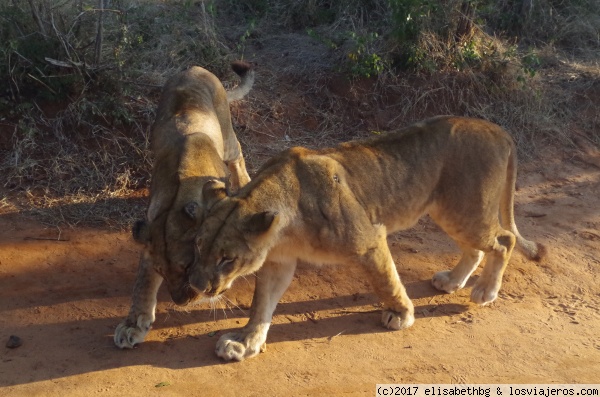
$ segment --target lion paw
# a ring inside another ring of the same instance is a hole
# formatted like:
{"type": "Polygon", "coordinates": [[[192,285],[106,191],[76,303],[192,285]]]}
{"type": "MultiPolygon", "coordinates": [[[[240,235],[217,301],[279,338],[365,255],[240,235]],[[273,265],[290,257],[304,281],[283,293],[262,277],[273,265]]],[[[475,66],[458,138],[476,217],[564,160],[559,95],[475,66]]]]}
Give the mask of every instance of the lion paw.
{"type": "Polygon", "coordinates": [[[497,298],[500,287],[500,285],[494,285],[490,286],[482,283],[477,283],[472,290],[471,297],[471,301],[478,304],[482,305],[486,305],[493,302],[497,298]]]}
{"type": "Polygon", "coordinates": [[[414,313],[407,311],[404,313],[400,313],[393,311],[389,309],[384,309],[382,315],[382,322],[385,327],[389,329],[398,330],[404,329],[410,327],[414,322],[414,313]]]}
{"type": "Polygon", "coordinates": [[[442,271],[435,274],[432,279],[432,285],[438,290],[448,293],[452,293],[464,286],[466,279],[462,283],[452,279],[451,276],[451,271],[442,271]]]}
{"type": "Polygon", "coordinates": [[[253,357],[266,350],[266,344],[263,337],[260,333],[232,332],[222,335],[217,343],[215,351],[218,356],[228,361],[234,360],[241,361],[247,358],[253,357]]]}
{"type": "Polygon", "coordinates": [[[144,341],[145,337],[149,331],[154,320],[151,316],[143,315],[138,315],[137,324],[133,324],[127,319],[120,323],[116,328],[114,336],[114,342],[117,347],[122,348],[133,348],[135,345],[144,341]]]}

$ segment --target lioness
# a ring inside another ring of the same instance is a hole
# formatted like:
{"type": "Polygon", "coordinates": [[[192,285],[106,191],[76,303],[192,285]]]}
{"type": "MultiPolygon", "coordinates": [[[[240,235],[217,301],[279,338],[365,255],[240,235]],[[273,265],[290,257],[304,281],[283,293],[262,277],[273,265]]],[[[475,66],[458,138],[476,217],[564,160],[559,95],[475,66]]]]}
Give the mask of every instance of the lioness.
{"type": "Polygon", "coordinates": [[[516,227],[513,210],[517,162],[515,145],[509,134],[497,125],[482,120],[447,116],[440,116],[376,138],[346,143],[333,148],[318,150],[292,148],[271,159],[262,167],[257,176],[234,197],[228,197],[222,181],[209,181],[202,191],[208,210],[199,234],[197,258],[189,272],[191,287],[208,296],[215,296],[227,290],[236,278],[257,271],[255,292],[248,324],[239,331],[225,334],[218,340],[216,354],[227,360],[241,360],[258,354],[264,346],[275,307],[292,279],[298,260],[316,263],[354,263],[364,268],[378,296],[384,303],[382,319],[384,326],[391,329],[405,329],[414,323],[414,308],[400,279],[386,240],[388,234],[412,226],[426,213],[455,240],[463,254],[455,269],[434,274],[432,282],[437,289],[450,293],[462,287],[486,254],[487,262],[472,291],[471,301],[484,305],[497,299],[503,274],[515,243],[529,259],[539,260],[545,251],[541,245],[523,238],[516,227]]]}
{"type": "Polygon", "coordinates": [[[157,292],[164,277],[174,303],[182,305],[196,299],[198,295],[188,284],[184,271],[194,260],[194,241],[197,231],[197,227],[201,224],[205,205],[201,198],[202,186],[209,180],[217,179],[223,181],[230,177],[230,191],[234,192],[250,181],[240,147],[232,126],[228,102],[240,99],[248,93],[254,83],[254,72],[247,63],[238,61],[232,64],[232,68],[241,78],[241,82],[236,89],[227,92],[217,77],[201,67],[193,67],[172,77],[164,86],[151,134],[151,148],[155,157],[152,173],[147,219],[136,223],[133,230],[135,240],[144,244],[134,288],[130,312],[126,319],[117,326],[114,336],[114,343],[121,348],[131,348],[136,344],[142,342],[154,321],[157,292]]]}

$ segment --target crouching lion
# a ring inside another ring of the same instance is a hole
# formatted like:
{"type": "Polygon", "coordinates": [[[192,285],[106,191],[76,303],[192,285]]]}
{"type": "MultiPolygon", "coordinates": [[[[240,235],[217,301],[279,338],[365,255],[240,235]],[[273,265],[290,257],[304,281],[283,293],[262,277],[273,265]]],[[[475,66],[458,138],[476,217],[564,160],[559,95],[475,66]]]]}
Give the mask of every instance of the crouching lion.
{"type": "Polygon", "coordinates": [[[224,334],[217,343],[216,355],[228,360],[241,360],[256,355],[263,349],[275,307],[291,281],[298,260],[316,263],[356,264],[363,268],[384,306],[382,320],[385,327],[396,330],[410,327],[414,321],[414,308],[400,279],[386,240],[387,234],[413,226],[422,215],[427,214],[460,246],[462,256],[454,269],[434,274],[432,282],[437,289],[450,293],[462,287],[486,254],[486,264],[471,293],[471,301],[484,305],[494,301],[501,286],[502,276],[515,245],[530,259],[539,260],[544,252],[543,246],[521,237],[514,220],[514,198],[517,167],[516,148],[510,135],[498,126],[484,120],[447,116],[439,116],[373,139],[345,143],[333,148],[318,150],[293,148],[274,157],[264,165],[253,180],[234,197],[228,197],[222,181],[209,181],[202,191],[209,211],[200,229],[196,259],[189,272],[191,286],[199,293],[212,297],[225,292],[238,277],[258,271],[249,321],[245,327],[235,332],[224,334]]]}
{"type": "Polygon", "coordinates": [[[241,148],[232,127],[229,102],[240,99],[248,93],[254,83],[254,72],[247,63],[237,61],[232,64],[232,68],[241,78],[241,83],[234,90],[226,91],[217,77],[201,67],[193,67],[172,77],[164,86],[151,134],[151,148],[154,155],[149,204],[146,220],[137,222],[133,229],[134,239],[144,245],[134,286],[131,309],[126,319],[117,326],[114,336],[115,345],[122,348],[130,348],[143,341],[154,320],[157,292],[164,278],[174,302],[183,306],[199,296],[188,284],[184,269],[192,264],[194,257],[194,242],[198,227],[202,222],[205,204],[202,199],[202,187],[209,180],[217,179],[223,182],[229,178],[229,189],[233,193],[250,181],[246,170],[241,148]]]}

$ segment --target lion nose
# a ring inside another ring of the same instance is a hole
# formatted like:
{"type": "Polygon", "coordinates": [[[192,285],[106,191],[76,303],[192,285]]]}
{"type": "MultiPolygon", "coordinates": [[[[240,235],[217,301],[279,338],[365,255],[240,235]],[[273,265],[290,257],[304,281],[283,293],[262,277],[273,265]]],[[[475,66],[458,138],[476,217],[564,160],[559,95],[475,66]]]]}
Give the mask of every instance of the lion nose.
{"type": "Polygon", "coordinates": [[[211,296],[215,296],[219,294],[218,289],[213,287],[208,287],[210,288],[206,288],[204,291],[205,294],[211,296]]]}
{"type": "Polygon", "coordinates": [[[191,298],[188,293],[184,293],[180,291],[173,291],[175,292],[171,293],[171,297],[174,303],[181,306],[188,304],[190,302],[191,298]]]}
{"type": "Polygon", "coordinates": [[[204,294],[209,294],[212,288],[212,286],[210,282],[206,279],[200,276],[196,275],[191,275],[189,278],[189,282],[191,287],[198,292],[204,294]]]}

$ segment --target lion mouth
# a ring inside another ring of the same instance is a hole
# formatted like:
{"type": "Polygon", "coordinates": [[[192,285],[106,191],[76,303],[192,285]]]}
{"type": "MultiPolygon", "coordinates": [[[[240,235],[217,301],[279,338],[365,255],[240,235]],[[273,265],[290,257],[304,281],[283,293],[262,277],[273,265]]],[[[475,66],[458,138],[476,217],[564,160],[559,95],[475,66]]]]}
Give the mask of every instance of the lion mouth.
{"type": "Polygon", "coordinates": [[[180,306],[184,306],[190,303],[199,299],[199,293],[193,288],[188,284],[174,291],[170,291],[172,300],[176,304],[180,306]]]}
{"type": "Polygon", "coordinates": [[[221,295],[227,291],[227,287],[223,289],[214,287],[209,290],[204,292],[205,295],[212,298],[212,297],[216,297],[220,295],[221,295]]]}
{"type": "Polygon", "coordinates": [[[228,290],[228,288],[224,288],[217,286],[215,286],[210,283],[203,283],[203,288],[193,283],[188,284],[193,293],[197,295],[201,295],[209,298],[213,298],[217,297],[221,295],[228,290]]]}

